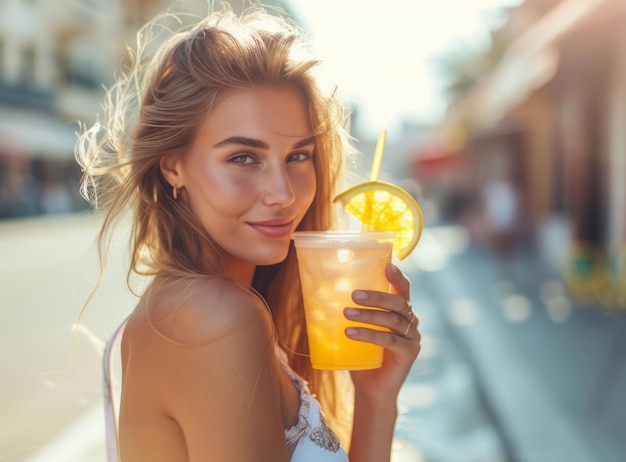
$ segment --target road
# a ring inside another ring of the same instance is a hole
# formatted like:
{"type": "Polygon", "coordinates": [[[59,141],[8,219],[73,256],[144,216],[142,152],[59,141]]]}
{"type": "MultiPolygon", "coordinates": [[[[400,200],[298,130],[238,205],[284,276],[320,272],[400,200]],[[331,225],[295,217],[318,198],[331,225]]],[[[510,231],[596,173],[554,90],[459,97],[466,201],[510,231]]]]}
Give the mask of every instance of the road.
{"type": "Polygon", "coordinates": [[[118,255],[111,259],[108,275],[98,295],[86,309],[79,324],[79,334],[76,343],[74,330],[81,309],[97,279],[98,269],[93,245],[98,223],[92,215],[55,218],[42,218],[0,222],[0,334],[2,389],[0,396],[0,460],[4,462],[31,460],[89,460],[102,444],[102,432],[87,431],[101,425],[102,419],[99,415],[102,391],[100,361],[103,343],[108,334],[133,306],[134,298],[124,287],[123,259],[118,255]],[[70,453],[60,446],[73,427],[75,432],[70,453]],[[67,458],[51,459],[46,456],[54,441],[57,446],[57,454],[65,454],[67,458]],[[76,428],[83,428],[82,434],[76,433],[76,428]]]}

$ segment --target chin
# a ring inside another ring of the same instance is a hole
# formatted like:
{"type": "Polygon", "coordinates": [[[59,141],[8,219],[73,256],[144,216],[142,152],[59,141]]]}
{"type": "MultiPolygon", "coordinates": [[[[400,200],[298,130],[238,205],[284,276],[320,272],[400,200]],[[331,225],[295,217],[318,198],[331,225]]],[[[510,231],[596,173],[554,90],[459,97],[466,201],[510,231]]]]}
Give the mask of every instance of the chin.
{"type": "Polygon", "coordinates": [[[283,250],[279,251],[270,253],[259,257],[260,258],[256,261],[257,266],[268,266],[278,264],[283,262],[287,258],[288,254],[289,247],[288,246],[283,250]]]}

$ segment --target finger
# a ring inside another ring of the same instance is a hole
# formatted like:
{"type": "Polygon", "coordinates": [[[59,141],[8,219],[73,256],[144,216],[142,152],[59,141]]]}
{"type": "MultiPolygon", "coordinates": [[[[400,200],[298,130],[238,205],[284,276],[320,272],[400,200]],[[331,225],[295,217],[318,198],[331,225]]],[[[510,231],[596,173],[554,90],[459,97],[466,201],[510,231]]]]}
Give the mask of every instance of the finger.
{"type": "Polygon", "coordinates": [[[407,336],[411,335],[412,331],[416,331],[419,321],[415,315],[409,320],[402,315],[397,313],[387,311],[367,309],[362,309],[351,307],[344,308],[344,315],[347,319],[361,323],[373,325],[387,329],[401,336],[407,336]]]}
{"type": "Polygon", "coordinates": [[[411,304],[407,298],[401,295],[377,291],[357,290],[352,293],[352,298],[354,302],[362,306],[375,307],[394,312],[403,317],[404,319],[409,320],[413,318],[413,310],[411,304]]]}
{"type": "Polygon", "coordinates": [[[415,329],[414,334],[404,337],[400,336],[393,332],[387,332],[361,327],[350,327],[345,330],[346,336],[353,340],[375,344],[399,354],[404,354],[408,349],[412,357],[416,357],[421,348],[421,333],[415,329]]]}
{"type": "Polygon", "coordinates": [[[417,323],[414,328],[413,325],[413,321],[417,321],[417,320],[416,316],[412,316],[414,317],[408,321],[403,332],[401,333],[397,333],[402,337],[408,337],[411,335],[411,331],[413,330],[417,331],[417,323]]]}
{"type": "Polygon", "coordinates": [[[385,269],[385,274],[392,287],[392,292],[405,296],[408,299],[410,299],[410,281],[406,275],[394,264],[389,264],[385,269]]]}

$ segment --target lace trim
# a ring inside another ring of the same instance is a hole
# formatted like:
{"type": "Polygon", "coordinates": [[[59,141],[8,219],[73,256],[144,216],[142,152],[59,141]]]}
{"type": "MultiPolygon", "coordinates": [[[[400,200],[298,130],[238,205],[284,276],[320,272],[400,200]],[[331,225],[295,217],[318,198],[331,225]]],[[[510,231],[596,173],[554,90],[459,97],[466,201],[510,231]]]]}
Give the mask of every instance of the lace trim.
{"type": "Polygon", "coordinates": [[[324,415],[320,410],[320,425],[314,429],[309,438],[318,446],[328,451],[336,453],[340,448],[340,442],[338,438],[328,425],[324,415]]]}
{"type": "Polygon", "coordinates": [[[299,441],[300,441],[302,437],[306,435],[310,427],[308,419],[311,403],[307,396],[301,392],[300,398],[301,402],[298,417],[298,422],[293,426],[285,430],[286,441],[289,454],[290,459],[291,458],[299,441]]]}
{"type": "Polygon", "coordinates": [[[290,459],[291,458],[299,441],[311,430],[309,438],[314,444],[323,449],[334,453],[338,452],[341,446],[338,438],[328,425],[323,412],[319,409],[319,425],[312,429],[310,425],[308,419],[311,407],[311,400],[314,399],[311,394],[306,381],[296,374],[288,365],[286,355],[282,350],[278,349],[278,355],[281,363],[286,373],[291,381],[295,385],[299,392],[300,398],[300,406],[298,414],[298,422],[293,426],[285,430],[285,434],[290,459]]]}
{"type": "Polygon", "coordinates": [[[286,441],[290,458],[292,456],[299,441],[307,432],[309,428],[308,418],[311,406],[310,395],[306,381],[299,376],[288,366],[287,357],[284,351],[277,347],[277,354],[284,370],[290,380],[299,392],[300,403],[297,423],[293,426],[285,430],[286,441]]]}

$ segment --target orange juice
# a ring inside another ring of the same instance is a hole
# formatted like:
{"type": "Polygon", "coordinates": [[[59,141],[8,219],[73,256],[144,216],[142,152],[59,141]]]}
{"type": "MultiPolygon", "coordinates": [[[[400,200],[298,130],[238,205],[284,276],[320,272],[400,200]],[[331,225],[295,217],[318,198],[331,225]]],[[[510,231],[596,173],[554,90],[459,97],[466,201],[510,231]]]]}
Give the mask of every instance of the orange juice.
{"type": "Polygon", "coordinates": [[[375,290],[388,292],[390,288],[384,273],[385,266],[391,262],[393,233],[369,232],[296,232],[293,236],[296,248],[302,288],[312,366],[317,369],[373,369],[381,366],[383,353],[381,346],[349,339],[345,334],[345,328],[353,326],[375,327],[347,320],[343,313],[344,307],[359,306],[350,298],[353,291],[359,289],[375,290]]]}

